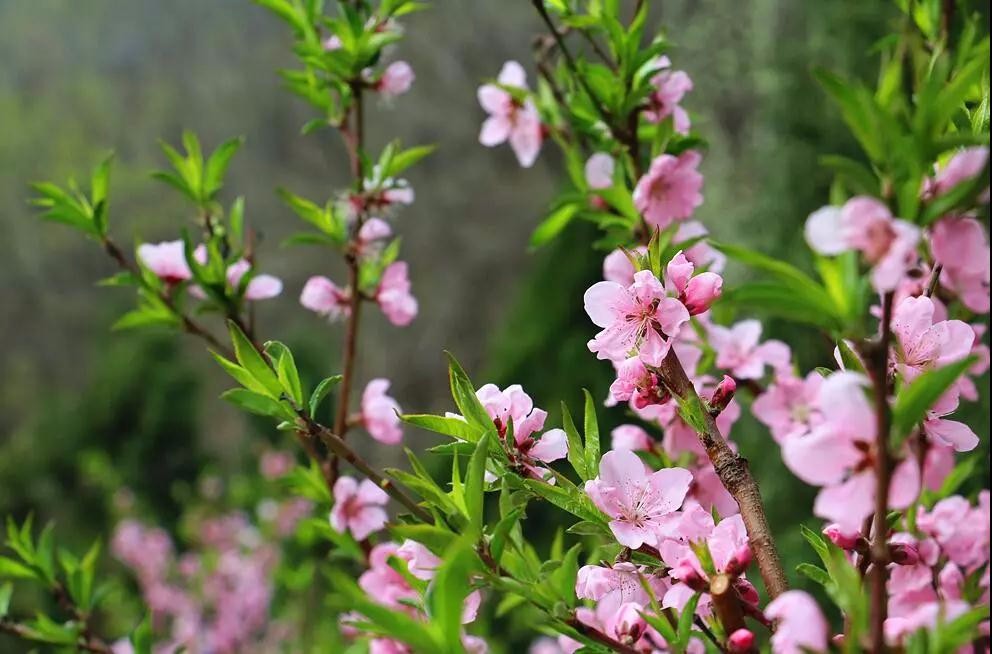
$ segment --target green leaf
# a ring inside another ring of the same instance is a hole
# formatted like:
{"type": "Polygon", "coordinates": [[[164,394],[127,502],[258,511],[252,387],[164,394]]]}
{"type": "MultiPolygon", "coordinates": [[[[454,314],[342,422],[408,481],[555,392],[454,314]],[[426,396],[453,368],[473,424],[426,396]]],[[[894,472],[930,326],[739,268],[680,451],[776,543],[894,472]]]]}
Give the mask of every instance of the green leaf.
{"type": "Polygon", "coordinates": [[[30,567],[7,557],[0,557],[0,578],[9,579],[35,579],[39,575],[30,567]]]}
{"type": "Polygon", "coordinates": [[[0,619],[8,615],[10,602],[13,591],[13,585],[9,582],[0,586],[0,619]]]}
{"type": "Polygon", "coordinates": [[[278,398],[282,392],[282,385],[270,366],[237,324],[232,321],[228,321],[229,331],[238,363],[256,380],[263,386],[271,398],[278,398]]]}
{"type": "Polygon", "coordinates": [[[797,566],[797,572],[818,583],[826,587],[832,582],[827,571],[815,565],[807,563],[802,563],[797,566]]]}
{"type": "Polygon", "coordinates": [[[431,154],[436,150],[436,145],[427,145],[425,146],[418,146],[401,151],[392,156],[389,162],[389,165],[381,175],[385,178],[392,177],[397,175],[431,154]]]}
{"type": "Polygon", "coordinates": [[[510,511],[502,517],[492,530],[492,534],[489,543],[490,552],[494,560],[499,564],[502,560],[502,556],[505,547],[511,536],[511,532],[525,512],[525,507],[519,507],[510,511]]]}
{"type": "Polygon", "coordinates": [[[425,601],[428,614],[434,628],[438,631],[447,651],[456,652],[462,651],[461,640],[461,620],[465,599],[471,591],[470,576],[479,569],[479,561],[474,551],[474,540],[468,537],[464,537],[446,550],[442,559],[444,562],[438,570],[428,589],[425,601]]]}
{"type": "Polygon", "coordinates": [[[606,524],[603,516],[586,495],[574,486],[568,486],[564,484],[552,485],[544,481],[532,479],[524,479],[523,483],[528,489],[560,508],[583,520],[606,524]]]}
{"type": "Polygon", "coordinates": [[[311,395],[308,402],[309,414],[310,418],[315,418],[317,410],[322,401],[334,387],[343,379],[343,375],[335,375],[323,379],[317,386],[311,395]]]}
{"type": "Polygon", "coordinates": [[[538,248],[553,240],[568,226],[583,207],[582,205],[575,203],[568,203],[560,206],[551,212],[538,226],[531,235],[529,243],[531,248],[538,248]]]}
{"type": "Polygon", "coordinates": [[[583,481],[595,477],[596,471],[598,467],[591,470],[587,468],[584,449],[580,435],[575,425],[570,412],[564,401],[561,404],[563,428],[566,434],[568,443],[568,449],[567,456],[568,460],[583,481]]]}
{"type": "Polygon", "coordinates": [[[453,417],[424,414],[405,414],[400,417],[404,422],[413,426],[460,440],[472,443],[477,442],[483,432],[478,428],[469,424],[464,419],[453,417]]]}
{"type": "Polygon", "coordinates": [[[283,344],[277,341],[271,341],[265,344],[265,351],[275,362],[277,378],[286,394],[300,407],[303,403],[303,392],[299,375],[292,352],[283,344]]]}
{"type": "Polygon", "coordinates": [[[447,353],[449,364],[449,376],[452,396],[463,417],[472,425],[484,431],[489,430],[492,426],[493,422],[476,395],[474,385],[453,355],[447,353]]]}
{"type": "Polygon", "coordinates": [[[151,624],[151,616],[148,613],[130,634],[130,642],[134,650],[134,654],[152,654],[153,648],[153,634],[151,624]]]}
{"type": "Polygon", "coordinates": [[[582,548],[581,544],[576,544],[566,552],[562,558],[561,563],[549,576],[553,588],[560,599],[570,608],[575,607],[577,600],[575,588],[578,569],[578,557],[582,548]]]}
{"type": "Polygon", "coordinates": [[[203,187],[204,199],[209,200],[221,189],[225,175],[231,159],[244,142],[244,137],[235,137],[221,144],[211,155],[207,161],[204,174],[203,187]]]}
{"type": "Polygon", "coordinates": [[[477,539],[481,535],[484,523],[484,480],[490,442],[489,434],[485,433],[479,440],[475,449],[469,461],[465,485],[465,501],[469,523],[472,529],[472,536],[477,539]]]}
{"type": "Polygon", "coordinates": [[[585,399],[584,426],[585,436],[584,453],[586,473],[591,477],[595,476],[594,471],[598,471],[600,459],[600,436],[594,401],[591,394],[588,390],[583,389],[585,399]]]}
{"type": "Polygon", "coordinates": [[[701,597],[701,593],[695,593],[683,608],[678,620],[677,627],[678,642],[680,651],[684,651],[688,645],[692,634],[692,627],[697,605],[701,597]]]}
{"type": "Polygon", "coordinates": [[[295,416],[290,409],[278,401],[268,396],[259,394],[249,390],[240,388],[226,391],[220,397],[244,410],[257,415],[286,420],[294,420],[295,416]]]}
{"type": "Polygon", "coordinates": [[[900,444],[926,416],[927,412],[937,401],[975,361],[975,357],[968,357],[959,361],[937,368],[926,371],[898,392],[893,408],[892,423],[892,436],[896,445],[900,444]]]}

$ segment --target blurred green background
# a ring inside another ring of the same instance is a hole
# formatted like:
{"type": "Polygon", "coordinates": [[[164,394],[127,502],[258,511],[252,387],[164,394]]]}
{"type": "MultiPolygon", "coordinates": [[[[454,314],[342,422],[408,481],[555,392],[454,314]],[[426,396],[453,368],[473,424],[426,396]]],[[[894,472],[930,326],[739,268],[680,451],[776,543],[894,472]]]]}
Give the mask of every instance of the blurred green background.
{"type": "MultiPolygon", "coordinates": [[[[285,26],[247,0],[0,0],[0,334],[0,513],[57,520],[61,540],[75,546],[110,531],[114,492],[127,486],[158,523],[174,528],[184,499],[205,470],[225,477],[255,467],[258,440],[276,438],[215,398],[227,383],[194,341],[148,332],[111,333],[108,326],[133,302],[129,292],[95,287],[94,281],[114,271],[100,250],[63,227],[39,222],[26,204],[28,182],[85,173],[108,148],[117,153],[111,198],[111,230],[119,242],[173,238],[190,217],[182,199],[146,174],[161,164],[156,138],[176,142],[183,127],[195,130],[208,147],[239,133],[248,139],[232,166],[224,198],[246,196],[249,220],[262,233],[261,266],[287,282],[283,297],[259,306],[261,330],[292,345],[312,381],[335,371],[340,331],[300,309],[295,297],[310,274],[341,275],[336,263],[316,250],[281,251],[278,243],[298,226],[273,193],[278,185],[320,201],[347,178],[346,161],[334,134],[300,137],[309,109],[282,90],[275,69],[292,64],[285,26]]],[[[410,174],[418,199],[397,221],[422,313],[408,329],[396,330],[377,317],[367,321],[361,344],[361,377],[388,376],[404,410],[423,412],[450,409],[442,349],[454,351],[477,382],[520,383],[549,410],[562,399],[575,403],[582,385],[604,395],[611,369],[589,355],[584,344],[594,331],[582,311],[581,294],[599,275],[601,255],[587,250],[592,235],[578,225],[542,251],[527,252],[527,237],[556,191],[562,163],[549,146],[532,170],[520,170],[508,149],[487,150],[476,143],[481,118],[474,89],[511,57],[528,64],[531,39],[540,26],[527,1],[439,0],[431,11],[413,16],[396,57],[410,60],[418,75],[412,91],[391,106],[372,106],[368,129],[373,148],[399,136],[406,144],[437,142],[440,150],[410,174]]],[[[690,72],[696,87],[686,103],[710,147],[704,163],[706,200],[697,215],[720,240],[736,242],[803,264],[801,222],[827,198],[829,176],[816,162],[821,153],[859,154],[837,115],[808,74],[814,64],[870,79],[876,69],[870,46],[886,32],[896,10],[887,2],[763,0],[663,0],[652,13],[669,27],[675,66],[690,72]]],[[[796,523],[809,513],[814,492],[787,473],[766,431],[745,417],[732,434],[756,469],[790,569],[804,555],[796,523]]],[[[791,342],[805,368],[829,362],[829,349],[810,333],[772,323],[765,333],[791,342]]],[[[988,381],[977,408],[984,443],[988,444],[988,381]]],[[[380,464],[396,464],[398,453],[368,446],[368,454],[380,464]]],[[[433,441],[423,434],[407,434],[415,450],[433,441]]],[[[602,419],[613,425],[624,418],[618,409],[602,419]]]]}

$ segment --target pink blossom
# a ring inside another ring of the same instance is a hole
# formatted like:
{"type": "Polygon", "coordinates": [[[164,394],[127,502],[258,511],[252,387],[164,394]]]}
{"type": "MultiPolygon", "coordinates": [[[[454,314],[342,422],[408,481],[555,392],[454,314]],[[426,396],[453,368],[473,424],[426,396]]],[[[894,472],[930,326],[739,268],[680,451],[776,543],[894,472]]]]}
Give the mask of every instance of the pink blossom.
{"type": "Polygon", "coordinates": [[[693,84],[687,73],[677,70],[671,70],[671,63],[668,57],[662,56],[658,61],[660,71],[651,79],[651,83],[656,89],[648,98],[649,107],[644,113],[645,117],[649,122],[656,123],[661,121],[672,115],[674,130],[680,134],[688,134],[690,126],[690,120],[687,113],[679,104],[685,95],[693,89],[693,84]]]}
{"type": "Polygon", "coordinates": [[[774,383],[769,386],[766,391],[757,397],[751,407],[755,417],[769,428],[774,439],[780,444],[790,438],[805,435],[821,418],[816,402],[823,379],[821,375],[815,371],[808,374],[804,379],[788,374],[777,375],[774,383]]]}
{"type": "Polygon", "coordinates": [[[391,323],[397,326],[406,326],[410,324],[418,312],[418,303],[416,299],[411,293],[411,284],[408,277],[408,267],[406,262],[394,262],[387,267],[383,274],[375,297],[381,309],[391,323]]]}
{"type": "Polygon", "coordinates": [[[426,581],[433,579],[437,570],[442,564],[442,560],[422,544],[408,539],[398,549],[396,555],[407,563],[409,571],[414,577],[426,581]]]}
{"type": "Polygon", "coordinates": [[[409,604],[419,599],[418,592],[411,587],[404,576],[390,565],[390,558],[402,559],[398,546],[392,542],[383,542],[373,546],[368,556],[369,568],[358,578],[358,584],[372,600],[384,606],[413,613],[417,610],[409,604]]]}
{"type": "Polygon", "coordinates": [[[396,61],[388,65],[383,72],[381,77],[375,85],[375,89],[387,97],[395,97],[406,93],[411,87],[415,79],[415,75],[411,66],[406,61],[396,61]]]}
{"type": "Polygon", "coordinates": [[[294,465],[294,460],[293,455],[285,451],[267,450],[262,455],[260,461],[260,472],[264,478],[271,480],[284,476],[290,472],[294,465]]]}
{"type": "Polygon", "coordinates": [[[634,283],[626,288],[615,282],[598,282],[588,289],[584,296],[585,309],[595,325],[604,328],[588,343],[590,351],[595,352],[600,359],[623,360],[636,348],[643,363],[652,366],[659,366],[670,348],[670,339],[677,335],[682,324],[689,320],[689,313],[685,306],[675,298],[668,297],[660,281],[649,271],[644,270],[634,274],[634,283]]]}
{"type": "MultiPolygon", "coordinates": [[[[276,277],[266,274],[259,274],[251,277],[244,290],[244,300],[255,301],[273,298],[281,294],[283,287],[282,281],[276,277]]],[[[252,268],[252,264],[244,259],[240,259],[228,267],[226,273],[227,284],[234,290],[240,289],[241,280],[252,268]]]]}
{"type": "Polygon", "coordinates": [[[716,367],[730,371],[737,379],[758,379],[763,376],[766,364],[778,371],[787,370],[791,359],[791,352],[786,344],[777,340],[770,340],[759,344],[762,328],[761,322],[755,320],[743,320],[729,328],[713,324],[709,329],[710,343],[717,352],[716,367]]]}
{"type": "Polygon", "coordinates": [[[923,424],[923,430],[930,440],[938,444],[952,447],[956,451],[963,452],[970,451],[976,448],[979,443],[979,438],[967,424],[957,421],[947,419],[946,416],[952,413],[958,408],[959,393],[952,389],[940,398],[935,405],[928,410],[926,419],[923,424]]]}
{"type": "Polygon", "coordinates": [[[619,544],[635,549],[646,543],[652,545],[656,543],[655,531],[661,523],[663,517],[678,509],[688,492],[692,477],[688,470],[681,468],[667,468],[651,473],[636,454],[627,450],[611,450],[602,457],[598,478],[586,482],[585,490],[596,506],[611,518],[609,525],[619,544]]]}
{"type": "MultiPolygon", "coordinates": [[[[984,171],[990,153],[986,146],[973,146],[962,150],[957,153],[943,166],[938,166],[934,179],[925,188],[925,197],[933,197],[943,195],[962,182],[969,181],[984,171]]],[[[979,197],[980,202],[988,202],[988,187],[979,197]]]]}
{"type": "Polygon", "coordinates": [[[613,186],[613,177],[615,165],[613,157],[604,152],[597,152],[590,156],[585,165],[584,169],[586,182],[590,189],[599,190],[609,188],[613,186]]]}
{"type": "Polygon", "coordinates": [[[773,654],[803,654],[807,652],[822,652],[827,651],[828,625],[821,611],[813,598],[803,591],[787,591],[768,604],[765,610],[765,615],[776,622],[775,631],[771,639],[773,654]]]}
{"type": "Polygon", "coordinates": [[[511,421],[513,426],[513,443],[507,443],[511,462],[523,468],[529,476],[538,479],[549,479],[549,471],[537,462],[548,463],[567,457],[567,435],[560,429],[549,430],[539,437],[534,435],[543,428],[547,414],[544,410],[534,407],[533,401],[520,385],[512,385],[501,391],[495,384],[486,384],[475,393],[494,423],[501,440],[505,440],[511,421]]]}
{"type": "Polygon", "coordinates": [[[917,520],[917,525],[920,530],[934,538],[951,561],[969,571],[988,561],[990,541],[989,530],[988,491],[984,490],[984,508],[980,500],[979,506],[973,508],[966,499],[960,496],[952,496],[941,500],[930,510],[920,509],[917,520]]]}
{"type": "Polygon", "coordinates": [[[576,580],[576,594],[578,598],[597,601],[607,611],[616,611],[624,604],[631,602],[643,605],[650,604],[650,598],[643,586],[642,579],[647,582],[657,597],[663,595],[668,586],[663,578],[652,574],[647,569],[628,562],[619,562],[610,567],[598,565],[587,565],[580,568],[576,580]]]}
{"type": "Polygon", "coordinates": [[[370,640],[368,650],[369,654],[413,654],[414,650],[406,644],[394,639],[378,637],[370,640]]]}
{"type": "Polygon", "coordinates": [[[336,481],[333,489],[334,501],[330,517],[332,527],[339,532],[350,531],[357,541],[364,540],[371,534],[382,529],[389,519],[384,507],[388,501],[388,495],[371,480],[365,479],[359,483],[353,477],[343,476],[336,481]]]}
{"type": "Polygon", "coordinates": [[[956,294],[963,304],[969,309],[978,313],[988,313],[990,306],[990,250],[988,237],[982,224],[974,218],[960,217],[947,217],[936,223],[932,228],[931,248],[934,258],[942,267],[940,278],[941,285],[956,294]]]}
{"type": "Polygon", "coordinates": [[[185,246],[183,241],[178,240],[155,244],[145,243],[138,246],[137,251],[137,256],[141,263],[154,274],[168,284],[175,284],[192,278],[192,274],[185,255],[185,246]]]}
{"type": "MultiPolygon", "coordinates": [[[[874,447],[876,424],[874,413],[864,390],[868,383],[864,375],[848,372],[837,372],[824,379],[817,402],[824,420],[807,435],[788,439],[782,444],[783,459],[792,472],[805,482],[823,487],[814,503],[814,513],[849,530],[858,529],[863,519],[872,514],[875,491],[875,479],[871,464],[872,451],[874,447]]],[[[916,462],[906,458],[894,471],[889,494],[889,505],[893,508],[904,508],[915,500],[920,484],[920,472],[916,462]]]]}
{"type": "Polygon", "coordinates": [[[824,207],[810,215],[805,226],[806,239],[813,250],[825,255],[835,255],[847,250],[859,250],[872,267],[872,284],[878,292],[894,291],[907,271],[917,262],[916,248],[920,235],[919,229],[908,222],[894,218],[886,205],[877,199],[865,196],[852,197],[842,208],[824,207]]]}
{"type": "Polygon", "coordinates": [[[703,201],[701,190],[704,179],[697,169],[702,157],[697,151],[689,150],[676,157],[664,153],[653,160],[648,171],[638,182],[633,193],[633,202],[648,224],[663,230],[674,221],[688,218],[703,201]]]}
{"type": "Polygon", "coordinates": [[[941,367],[964,358],[970,353],[975,337],[974,331],[968,324],[958,320],[947,320],[934,323],[934,302],[928,297],[906,297],[895,308],[892,320],[892,330],[898,342],[895,357],[897,370],[907,380],[912,380],[925,370],[941,367]]]}
{"type": "Polygon", "coordinates": [[[611,449],[621,449],[634,451],[649,450],[653,448],[653,442],[651,438],[645,430],[637,425],[625,424],[614,428],[611,433],[612,443],[611,449]]]}
{"type": "Polygon", "coordinates": [[[305,284],[300,297],[300,302],[303,307],[324,316],[333,321],[350,315],[350,295],[346,290],[339,287],[329,279],[323,276],[312,276],[305,284]]]}
{"type": "Polygon", "coordinates": [[[365,255],[378,249],[379,244],[391,237],[393,232],[391,227],[386,221],[372,216],[363,222],[357,234],[357,249],[360,254],[365,255]]]}
{"type": "Polygon", "coordinates": [[[401,410],[396,400],[386,393],[391,383],[386,379],[378,378],[370,381],[363,392],[361,403],[361,418],[363,426],[374,439],[384,444],[398,444],[402,439],[401,421],[399,417],[401,410]]]}
{"type": "Polygon", "coordinates": [[[481,145],[492,147],[508,141],[522,167],[526,168],[533,165],[539,152],[543,138],[543,130],[537,108],[529,97],[519,100],[503,87],[507,87],[523,92],[527,91],[526,75],[521,65],[514,61],[508,61],[504,65],[497,79],[498,84],[486,84],[478,90],[478,99],[482,107],[489,115],[482,126],[479,138],[481,145]]]}
{"type": "Polygon", "coordinates": [[[336,34],[332,34],[322,41],[322,47],[325,52],[332,52],[340,49],[343,45],[341,39],[336,34]]]}

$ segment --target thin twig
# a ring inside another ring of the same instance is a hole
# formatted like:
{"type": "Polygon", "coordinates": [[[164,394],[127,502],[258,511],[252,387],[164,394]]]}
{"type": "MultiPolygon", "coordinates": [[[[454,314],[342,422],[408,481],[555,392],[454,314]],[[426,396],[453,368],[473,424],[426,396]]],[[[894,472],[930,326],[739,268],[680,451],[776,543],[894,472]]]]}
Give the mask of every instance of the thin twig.
{"type": "Polygon", "coordinates": [[[872,539],[870,552],[872,565],[870,584],[871,611],[870,615],[872,652],[879,654],[887,650],[884,627],[887,616],[887,566],[890,554],[887,542],[888,528],[887,520],[889,491],[892,472],[892,462],[888,444],[891,422],[891,410],[889,402],[888,368],[894,293],[889,292],[884,295],[882,303],[881,333],[877,342],[865,347],[870,361],[869,372],[873,382],[876,419],[876,437],[874,457],[874,472],[876,479],[876,489],[872,539]]]}
{"type": "MultiPolygon", "coordinates": [[[[358,342],[361,307],[363,299],[359,291],[359,263],[355,248],[357,237],[365,218],[365,211],[363,207],[358,209],[345,259],[348,271],[348,287],[350,291],[350,309],[348,313],[342,350],[342,379],[338,396],[333,431],[343,439],[347,436],[348,429],[349,402],[355,375],[355,364],[358,342]]],[[[351,120],[342,125],[342,135],[348,147],[354,191],[360,196],[363,189],[364,179],[362,156],[364,145],[364,126],[363,85],[359,79],[351,83],[352,99],[351,120]]],[[[339,465],[337,455],[332,455],[329,466],[331,484],[337,478],[339,465]]]]}

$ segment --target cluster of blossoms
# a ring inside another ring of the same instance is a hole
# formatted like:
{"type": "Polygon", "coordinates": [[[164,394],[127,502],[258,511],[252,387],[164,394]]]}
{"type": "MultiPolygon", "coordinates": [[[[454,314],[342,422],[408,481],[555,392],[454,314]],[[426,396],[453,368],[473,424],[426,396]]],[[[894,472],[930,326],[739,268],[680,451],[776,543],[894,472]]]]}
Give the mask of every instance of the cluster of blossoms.
{"type": "MultiPolygon", "coordinates": [[[[372,547],[368,555],[368,568],[359,577],[358,584],[371,600],[386,608],[401,611],[418,620],[428,620],[422,601],[428,584],[435,576],[443,561],[438,556],[422,544],[412,540],[406,540],[400,545],[387,541],[379,543],[372,547]]],[[[366,634],[367,619],[359,613],[353,612],[341,615],[342,632],[349,638],[367,636],[369,654],[414,654],[413,649],[401,641],[376,635],[374,631],[366,634]]],[[[466,597],[461,614],[461,624],[467,625],[475,621],[482,601],[482,593],[475,589],[466,597]]],[[[479,637],[463,632],[461,638],[463,647],[468,654],[485,654],[488,650],[488,644],[479,637]]]]}
{"type": "MultiPolygon", "coordinates": [[[[289,625],[270,619],[270,605],[274,590],[272,575],[278,562],[278,547],[263,539],[259,531],[240,513],[203,521],[200,527],[199,549],[177,556],[170,538],[162,529],[146,527],[134,521],[124,521],[117,528],[112,543],[113,554],[134,573],[141,590],[142,597],[151,614],[153,629],[170,634],[154,648],[156,652],[171,652],[179,648],[192,653],[262,652],[291,633],[289,625]]],[[[280,529],[292,528],[309,511],[309,507],[288,502],[284,507],[274,506],[275,514],[270,519],[280,522],[280,529]]],[[[130,651],[127,643],[121,643],[114,651],[123,654],[130,651]]]]}
{"type": "MultiPolygon", "coordinates": [[[[142,265],[150,271],[171,289],[193,279],[193,273],[186,258],[184,241],[178,240],[162,242],[154,244],[150,243],[141,244],[137,249],[137,256],[142,265]]],[[[240,258],[226,267],[225,277],[227,286],[226,293],[251,301],[270,299],[282,294],[283,285],[280,279],[271,275],[255,273],[253,263],[244,258],[240,258]]],[[[196,263],[204,267],[208,261],[207,248],[201,244],[194,249],[193,258],[196,263]]],[[[190,294],[197,299],[205,299],[204,290],[193,284],[189,289],[190,294]]]]}

